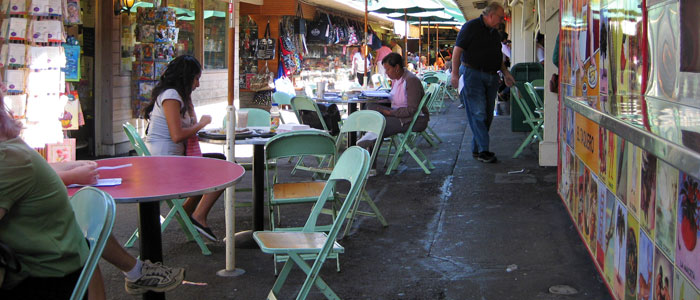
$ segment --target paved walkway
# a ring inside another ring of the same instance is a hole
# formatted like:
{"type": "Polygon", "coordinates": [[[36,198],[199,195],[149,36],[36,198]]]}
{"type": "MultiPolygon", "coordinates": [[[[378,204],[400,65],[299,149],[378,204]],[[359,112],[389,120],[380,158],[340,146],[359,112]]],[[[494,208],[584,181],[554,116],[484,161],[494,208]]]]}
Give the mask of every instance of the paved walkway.
{"type": "MultiPolygon", "coordinates": [[[[344,299],[611,299],[556,192],[556,168],[540,168],[537,164],[536,146],[532,145],[517,159],[510,158],[526,133],[510,133],[510,117],[496,116],[492,128],[492,150],[499,158],[498,164],[483,164],[471,157],[471,133],[466,124],[465,112],[452,103],[445,113],[433,117],[432,125],[445,141],[436,148],[429,148],[424,141],[421,146],[437,167],[431,175],[426,175],[411,161],[390,176],[381,175],[370,178],[367,189],[391,225],[383,229],[375,219],[362,218],[354,224],[350,234],[341,241],[347,252],[341,256],[341,272],[336,274],[334,261],[328,260],[321,273],[330,286],[344,299]],[[553,295],[548,292],[549,286],[567,284],[580,291],[574,296],[553,295]],[[507,172],[525,170],[517,175],[507,172]]],[[[163,234],[165,264],[187,267],[187,280],[207,285],[184,285],[167,294],[167,299],[264,299],[274,281],[272,257],[251,249],[237,249],[237,266],[247,271],[243,276],[232,278],[217,277],[214,273],[224,267],[224,243],[208,244],[214,255],[203,257],[194,243],[188,243],[174,222],[163,234]]],[[[117,208],[117,221],[114,232],[120,241],[125,241],[136,226],[136,205],[119,204],[117,208]]],[[[134,299],[124,292],[123,276],[112,266],[102,262],[109,299],[134,299]]],[[[224,236],[223,200],[219,200],[210,215],[210,224],[218,236],[224,236]]],[[[283,209],[283,223],[304,222],[309,207],[283,209]]],[[[283,290],[291,294],[297,291],[303,280],[303,273],[295,268],[283,290]]],[[[250,229],[250,208],[237,209],[237,230],[250,229]]],[[[239,201],[250,201],[250,193],[238,193],[239,201]]],[[[312,290],[312,299],[322,299],[321,294],[312,290]]],[[[248,174],[241,184],[251,185],[248,174]]],[[[138,253],[136,247],[129,252],[138,253]]]]}

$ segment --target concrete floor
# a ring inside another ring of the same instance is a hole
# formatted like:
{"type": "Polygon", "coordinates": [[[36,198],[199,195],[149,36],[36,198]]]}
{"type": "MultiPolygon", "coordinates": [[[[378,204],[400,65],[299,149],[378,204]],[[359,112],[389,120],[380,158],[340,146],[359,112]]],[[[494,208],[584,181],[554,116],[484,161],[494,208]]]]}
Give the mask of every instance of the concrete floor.
{"type": "MultiPolygon", "coordinates": [[[[536,145],[530,145],[517,160],[509,158],[527,134],[510,132],[510,117],[496,116],[491,131],[491,149],[499,158],[498,164],[482,164],[471,157],[471,133],[466,122],[465,112],[454,103],[449,103],[446,112],[432,117],[431,126],[439,132],[444,142],[436,148],[430,148],[422,141],[422,148],[437,167],[432,174],[426,176],[414,162],[408,161],[396,172],[389,176],[380,175],[369,179],[367,189],[391,225],[384,228],[374,219],[362,217],[354,224],[350,234],[340,241],[347,251],[340,256],[341,272],[336,273],[334,260],[328,260],[320,274],[341,298],[352,299],[611,299],[556,192],[556,167],[542,168],[537,165],[536,145]],[[572,285],[579,293],[571,296],[554,295],[548,292],[550,285],[572,285]],[[512,170],[524,170],[522,174],[509,174],[512,170]],[[507,268],[513,264],[518,267],[509,273],[507,268]]],[[[188,241],[174,222],[163,234],[164,264],[185,267],[187,272],[186,280],[206,285],[183,285],[166,295],[168,299],[264,299],[275,280],[272,257],[254,249],[237,249],[237,267],[246,270],[244,275],[232,278],[218,277],[215,272],[225,267],[223,242],[209,243],[212,256],[203,256],[195,244],[188,241]]],[[[137,212],[135,204],[119,204],[117,208],[117,221],[113,234],[124,243],[136,226],[137,212]]],[[[109,299],[134,299],[124,291],[124,275],[103,261],[100,265],[104,273],[109,299]]],[[[219,200],[210,214],[209,221],[215,233],[222,238],[224,234],[223,200],[219,200]]],[[[283,290],[287,296],[282,299],[293,299],[305,277],[299,269],[294,269],[283,290]]],[[[309,206],[283,209],[283,222],[302,224],[307,217],[309,206]]],[[[251,228],[251,208],[237,209],[236,229],[243,230],[251,228]]],[[[250,202],[251,193],[237,193],[237,200],[250,202]]],[[[323,299],[322,295],[313,289],[310,299],[323,299]]],[[[239,185],[249,186],[251,181],[249,174],[239,185]]],[[[138,244],[130,252],[137,255],[138,244]]],[[[283,163],[282,168],[291,169],[283,163]]]]}

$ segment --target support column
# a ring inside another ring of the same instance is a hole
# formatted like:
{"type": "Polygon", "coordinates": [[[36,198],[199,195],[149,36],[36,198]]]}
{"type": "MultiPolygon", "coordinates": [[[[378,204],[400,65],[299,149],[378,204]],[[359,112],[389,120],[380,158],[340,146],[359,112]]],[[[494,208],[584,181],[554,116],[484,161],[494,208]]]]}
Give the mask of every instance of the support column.
{"type": "Polygon", "coordinates": [[[555,46],[556,38],[560,28],[559,7],[559,1],[555,0],[541,0],[545,9],[543,29],[545,36],[545,67],[544,78],[545,82],[544,103],[544,127],[543,140],[539,145],[539,166],[556,166],[558,155],[557,133],[558,127],[558,95],[549,91],[549,80],[553,74],[559,72],[552,60],[553,51],[555,46]]]}

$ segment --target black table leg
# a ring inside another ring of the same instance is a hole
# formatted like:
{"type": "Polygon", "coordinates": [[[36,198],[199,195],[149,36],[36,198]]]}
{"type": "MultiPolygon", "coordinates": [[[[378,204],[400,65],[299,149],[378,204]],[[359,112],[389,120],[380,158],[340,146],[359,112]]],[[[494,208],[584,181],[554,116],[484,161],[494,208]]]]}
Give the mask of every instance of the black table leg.
{"type": "MultiPolygon", "coordinates": [[[[352,146],[356,145],[357,140],[357,136],[356,132],[352,131],[353,132],[348,132],[348,146],[352,146]]],[[[349,103],[348,106],[348,115],[352,114],[353,112],[357,111],[357,103],[349,103]]]]}
{"type": "Polygon", "coordinates": [[[253,164],[253,231],[259,231],[264,230],[264,198],[265,180],[264,173],[265,175],[264,156],[264,145],[258,145],[254,145],[253,164]]]}
{"type": "MultiPolygon", "coordinates": [[[[161,228],[160,219],[160,201],[154,201],[152,202],[145,202],[139,203],[138,211],[139,219],[139,236],[141,260],[149,260],[154,263],[163,261],[162,256],[161,228]]],[[[142,295],[144,300],[151,299],[165,299],[164,293],[148,292],[142,295]]]]}
{"type": "Polygon", "coordinates": [[[264,150],[264,144],[254,144],[253,163],[253,214],[252,218],[253,226],[252,230],[242,231],[235,234],[236,244],[236,248],[251,249],[259,248],[257,244],[254,240],[252,234],[255,231],[260,231],[264,230],[264,203],[265,181],[264,150]]]}

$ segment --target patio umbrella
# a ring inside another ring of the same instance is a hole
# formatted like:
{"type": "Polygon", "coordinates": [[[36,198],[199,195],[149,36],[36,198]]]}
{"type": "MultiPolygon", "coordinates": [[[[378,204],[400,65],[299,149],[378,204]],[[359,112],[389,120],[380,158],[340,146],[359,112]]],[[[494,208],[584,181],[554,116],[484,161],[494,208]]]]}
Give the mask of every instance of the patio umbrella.
{"type": "MultiPolygon", "coordinates": [[[[388,14],[397,13],[403,13],[404,15],[405,28],[404,45],[404,58],[407,51],[408,20],[407,13],[417,13],[433,11],[441,11],[445,9],[443,5],[433,1],[434,0],[381,0],[370,8],[369,9],[371,12],[388,14]]],[[[405,64],[407,64],[406,60],[405,64]]]]}
{"type": "MultiPolygon", "coordinates": [[[[443,11],[429,11],[427,12],[404,14],[394,13],[387,15],[390,19],[401,20],[405,20],[409,22],[413,22],[418,21],[419,27],[422,26],[422,21],[428,21],[428,48],[430,48],[430,22],[452,22],[457,21],[453,17],[447,14],[443,11]]],[[[421,53],[420,37],[418,40],[418,56],[420,59],[421,53]]],[[[421,29],[421,36],[423,33],[421,29]]]]}

